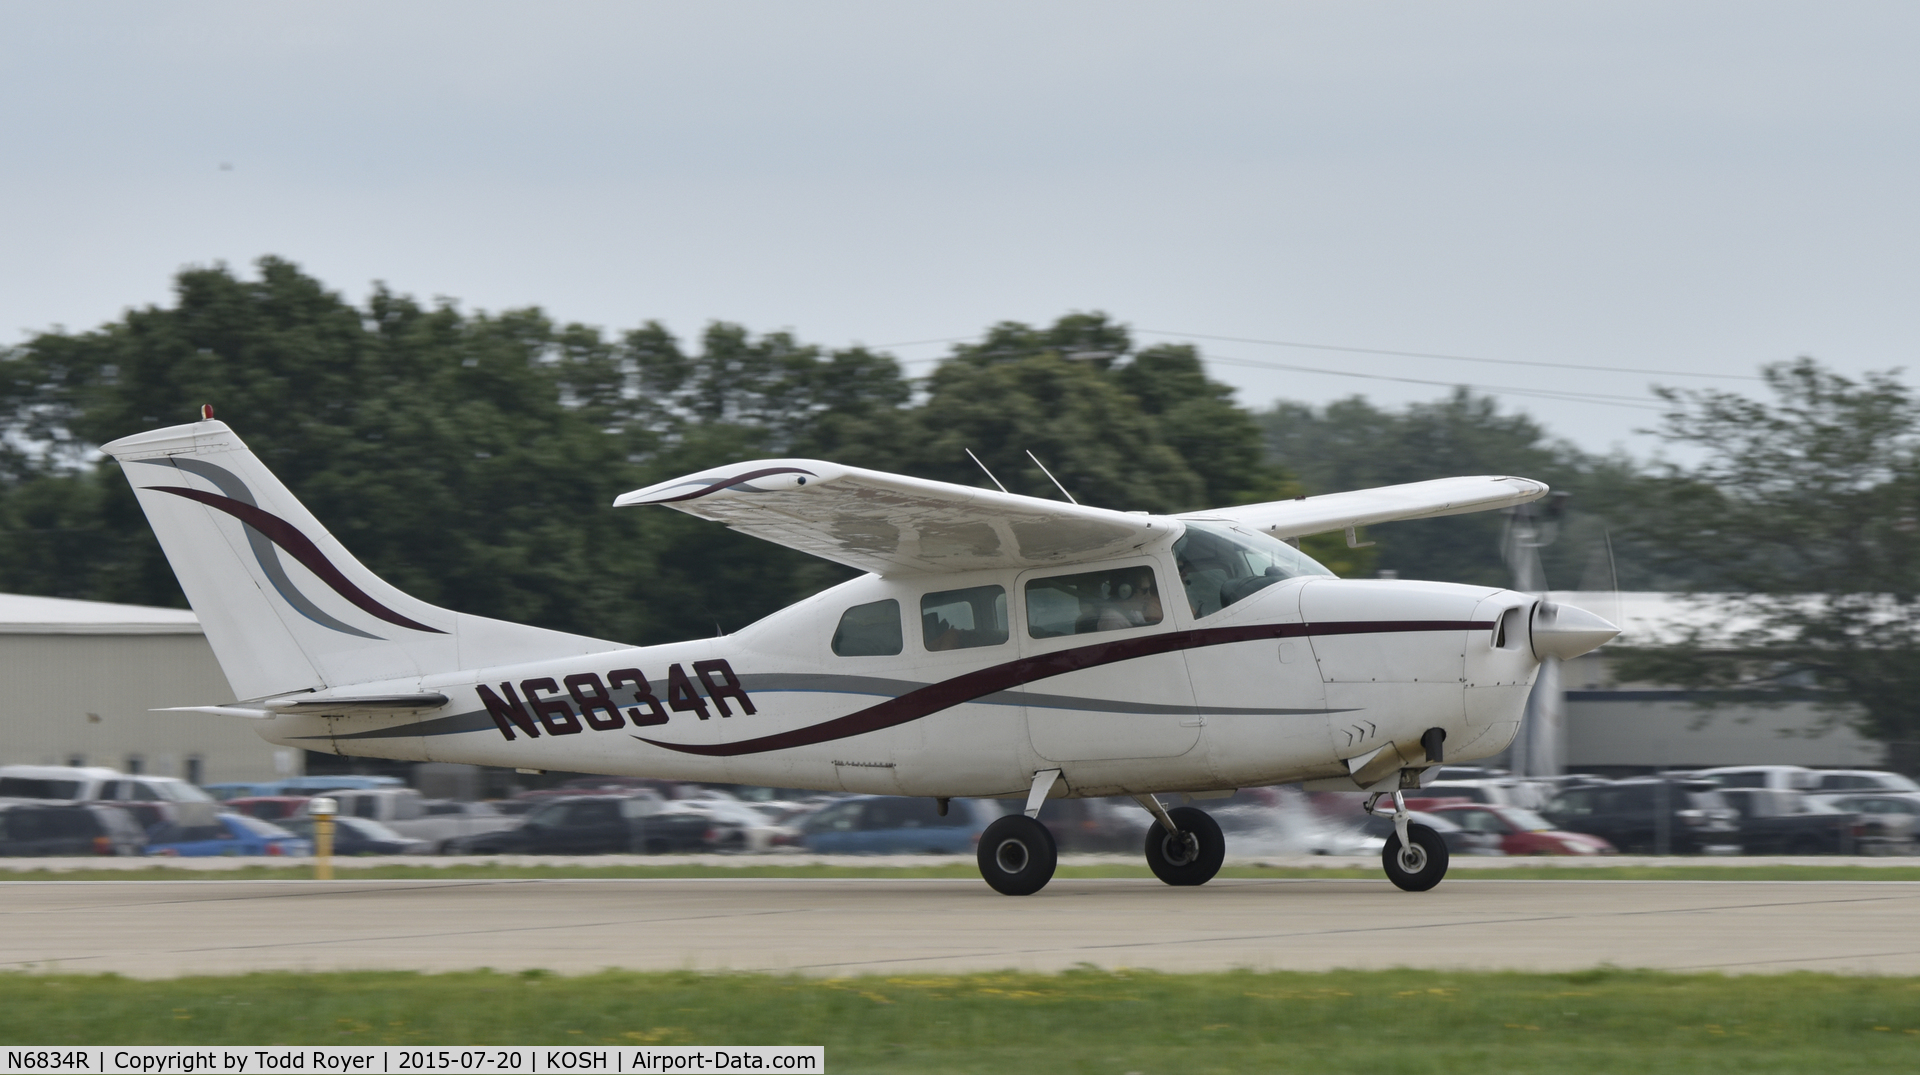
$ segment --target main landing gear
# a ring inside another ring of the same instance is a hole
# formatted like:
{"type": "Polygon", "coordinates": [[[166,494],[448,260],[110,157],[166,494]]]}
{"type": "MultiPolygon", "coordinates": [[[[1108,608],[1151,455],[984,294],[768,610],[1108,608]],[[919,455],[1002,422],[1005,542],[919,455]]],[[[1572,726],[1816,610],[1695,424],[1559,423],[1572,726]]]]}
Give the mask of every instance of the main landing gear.
{"type": "MultiPolygon", "coordinates": [[[[1057,769],[1037,773],[1023,814],[999,818],[982,833],[976,858],[982,875],[992,888],[1005,895],[1031,895],[1046,886],[1057,866],[1057,847],[1049,829],[1038,820],[1038,812],[1060,774],[1057,769]]],[[[1215,877],[1224,860],[1225,842],[1219,825],[1205,812],[1188,806],[1169,810],[1150,794],[1134,798],[1156,818],[1145,839],[1145,857],[1155,876],[1171,886],[1199,886],[1215,877]]]]}
{"type": "Polygon", "coordinates": [[[1151,812],[1156,819],[1145,838],[1145,857],[1150,868],[1161,881],[1174,886],[1196,886],[1204,884],[1216,875],[1224,860],[1225,842],[1220,826],[1206,812],[1186,806],[1168,811],[1153,795],[1135,796],[1135,801],[1151,812]]]}
{"type": "MultiPolygon", "coordinates": [[[[1411,823],[1402,791],[1392,791],[1394,833],[1388,837],[1383,852],[1383,864],[1388,877],[1399,889],[1414,892],[1429,891],[1442,880],[1448,869],[1449,853],[1443,838],[1428,826],[1411,823]]],[[[1371,815],[1383,793],[1376,793],[1367,801],[1366,808],[1371,815]]]]}

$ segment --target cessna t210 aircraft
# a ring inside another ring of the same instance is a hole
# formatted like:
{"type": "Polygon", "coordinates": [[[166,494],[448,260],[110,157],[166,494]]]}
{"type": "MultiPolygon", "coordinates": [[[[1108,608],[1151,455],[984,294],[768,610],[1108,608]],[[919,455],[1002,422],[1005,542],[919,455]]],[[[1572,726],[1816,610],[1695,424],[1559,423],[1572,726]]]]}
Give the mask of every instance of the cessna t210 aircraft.
{"type": "Polygon", "coordinates": [[[1395,830],[1383,853],[1387,875],[1403,890],[1431,889],[1447,871],[1447,847],[1429,827],[1409,823],[1403,799],[1439,762],[1491,756],[1513,739],[1539,662],[1585,653],[1618,633],[1598,616],[1507,589],[1430,582],[1338,579],[1295,547],[1300,536],[1380,523],[1508,507],[1543,497],[1545,485],[1519,477],[1465,477],[1168,516],[1096,508],[801,459],[742,461],[625,494],[614,505],[662,505],[867,572],[725,636],[640,648],[459,613],[410,598],[362,566],[207,407],[203,421],[136,434],[103,447],[123,468],[239,701],[188,709],[253,718],[267,741],[336,754],[913,796],[1024,798],[1025,810],[996,820],[979,841],[979,869],[994,890],[1020,896],[1041,890],[1055,870],[1055,843],[1040,817],[1049,798],[1129,795],[1153,816],[1144,854],[1168,885],[1202,885],[1217,873],[1226,850],[1219,826],[1202,810],[1170,803],[1226,796],[1237,788],[1296,782],[1392,797],[1395,830]]]}

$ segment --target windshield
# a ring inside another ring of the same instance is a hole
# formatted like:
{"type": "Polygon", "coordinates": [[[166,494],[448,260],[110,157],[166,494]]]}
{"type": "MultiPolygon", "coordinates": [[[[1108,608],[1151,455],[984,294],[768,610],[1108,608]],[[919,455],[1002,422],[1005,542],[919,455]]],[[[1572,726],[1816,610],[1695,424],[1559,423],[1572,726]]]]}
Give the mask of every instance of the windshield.
{"type": "Polygon", "coordinates": [[[1267,586],[1291,578],[1307,576],[1333,577],[1333,572],[1281,540],[1231,524],[1187,522],[1185,533],[1173,546],[1179,573],[1195,618],[1204,617],[1233,604],[1267,586]]]}

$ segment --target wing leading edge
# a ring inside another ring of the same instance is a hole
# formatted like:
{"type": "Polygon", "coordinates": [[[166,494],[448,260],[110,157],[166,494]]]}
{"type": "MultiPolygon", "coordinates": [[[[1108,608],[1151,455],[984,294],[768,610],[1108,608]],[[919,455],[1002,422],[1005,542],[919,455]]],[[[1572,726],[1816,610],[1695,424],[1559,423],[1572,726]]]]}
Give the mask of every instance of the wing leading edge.
{"type": "Polygon", "coordinates": [[[1119,556],[1177,530],[1165,519],[957,485],[805,459],[779,459],[734,463],[624,494],[614,501],[615,506],[661,504],[779,544],[880,575],[914,572],[946,573],[989,568],[1034,567],[1119,556]]]}
{"type": "Polygon", "coordinates": [[[1513,476],[1476,476],[1448,478],[1182,514],[1175,518],[1229,520],[1285,539],[1392,521],[1432,518],[1511,507],[1542,498],[1550,491],[1545,483],[1513,476]]]}

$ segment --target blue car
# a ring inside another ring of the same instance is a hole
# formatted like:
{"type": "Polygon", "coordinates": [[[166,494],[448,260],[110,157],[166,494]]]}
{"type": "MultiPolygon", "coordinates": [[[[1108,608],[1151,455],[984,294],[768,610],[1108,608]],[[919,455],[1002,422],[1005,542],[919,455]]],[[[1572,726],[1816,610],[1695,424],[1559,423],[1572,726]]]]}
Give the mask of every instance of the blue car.
{"type": "Polygon", "coordinates": [[[159,824],[149,833],[147,851],[149,855],[192,857],[221,856],[307,856],[313,852],[309,841],[279,826],[257,818],[233,813],[217,814],[213,824],[201,825],[159,824]]]}
{"type": "Polygon", "coordinates": [[[806,818],[801,827],[805,847],[812,852],[844,854],[892,854],[911,853],[974,854],[981,831],[1001,814],[995,801],[952,799],[946,817],[939,816],[933,799],[883,796],[859,796],[834,803],[806,818]]]}

